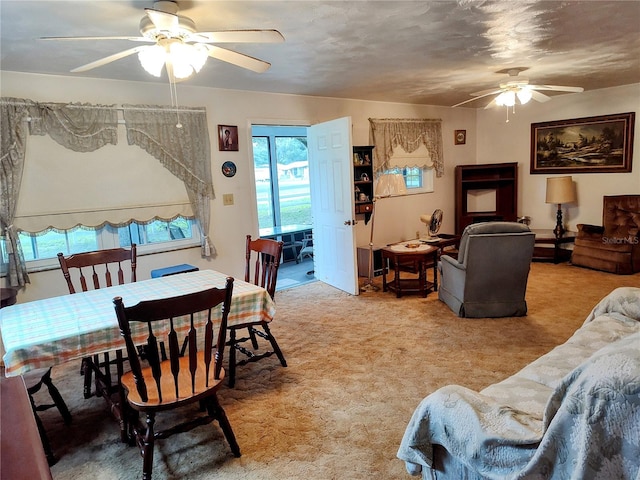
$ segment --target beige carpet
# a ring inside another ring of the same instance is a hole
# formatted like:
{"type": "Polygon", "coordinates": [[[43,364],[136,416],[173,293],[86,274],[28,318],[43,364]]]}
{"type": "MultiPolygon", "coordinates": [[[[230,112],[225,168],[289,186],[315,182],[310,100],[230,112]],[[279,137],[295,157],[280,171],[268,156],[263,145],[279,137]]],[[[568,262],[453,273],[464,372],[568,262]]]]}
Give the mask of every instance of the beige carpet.
{"type": "MultiPolygon", "coordinates": [[[[241,368],[235,389],[222,388],[220,397],[234,430],[243,455],[234,459],[216,423],[158,442],[154,465],[154,479],[278,479],[328,480],[333,479],[395,479],[410,478],[395,455],[405,427],[419,400],[444,384],[457,383],[477,390],[508,376],[570,337],[601,298],[617,286],[640,286],[640,275],[620,276],[570,266],[533,263],[527,294],[529,313],[527,317],[492,319],[458,319],[433,293],[426,298],[411,296],[397,299],[394,294],[379,292],[352,297],[320,282],[276,293],[277,317],[272,326],[290,366],[282,368],[275,357],[241,368]]],[[[141,478],[142,461],[136,449],[120,443],[117,427],[100,399],[83,400],[79,361],[54,368],[54,376],[73,414],[73,424],[65,427],[54,409],[41,414],[59,462],[52,468],[55,480],[141,478]]]]}

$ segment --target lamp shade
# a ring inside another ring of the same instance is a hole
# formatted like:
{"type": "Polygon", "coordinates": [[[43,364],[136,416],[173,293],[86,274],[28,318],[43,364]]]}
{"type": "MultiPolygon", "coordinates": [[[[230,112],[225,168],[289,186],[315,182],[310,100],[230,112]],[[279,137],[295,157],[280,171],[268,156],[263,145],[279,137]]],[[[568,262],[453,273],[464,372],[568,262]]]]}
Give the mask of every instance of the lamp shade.
{"type": "Polygon", "coordinates": [[[375,188],[375,197],[388,197],[394,195],[403,195],[407,193],[405,182],[402,174],[382,174],[377,180],[375,188]]]}
{"type": "Polygon", "coordinates": [[[562,177],[553,177],[547,178],[546,191],[546,203],[561,204],[572,203],[576,201],[576,193],[571,176],[566,176],[562,177]]]}

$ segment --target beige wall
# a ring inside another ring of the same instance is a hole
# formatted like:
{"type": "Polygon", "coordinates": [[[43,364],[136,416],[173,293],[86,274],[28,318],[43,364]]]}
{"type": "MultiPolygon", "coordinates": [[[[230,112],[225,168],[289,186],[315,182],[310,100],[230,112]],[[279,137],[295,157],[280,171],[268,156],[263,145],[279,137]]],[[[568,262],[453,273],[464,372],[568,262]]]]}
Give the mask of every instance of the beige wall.
{"type": "MultiPolygon", "coordinates": [[[[509,122],[505,123],[506,115],[505,108],[484,110],[479,108],[475,132],[478,163],[519,162],[519,214],[531,216],[532,221],[531,228],[551,228],[555,225],[557,205],[545,204],[546,178],[557,175],[530,174],[530,138],[531,123],[631,112],[640,112],[640,84],[626,86],[558,96],[543,104],[531,101],[529,105],[516,107],[515,115],[509,113],[509,122]]],[[[577,190],[578,202],[574,204],[563,206],[564,219],[569,229],[575,231],[578,223],[602,224],[603,195],[626,194],[640,194],[640,118],[637,118],[634,138],[635,156],[632,173],[572,174],[577,190]]]]}
{"type": "MultiPolygon", "coordinates": [[[[204,268],[212,268],[236,276],[243,276],[245,234],[257,235],[255,196],[252,167],[250,128],[251,123],[296,124],[312,124],[350,115],[353,123],[353,140],[355,145],[368,145],[369,118],[441,118],[443,122],[445,176],[436,179],[434,193],[384,199],[378,202],[374,243],[381,244],[413,238],[416,231],[425,228],[419,221],[419,215],[440,208],[445,212],[442,232],[454,232],[454,168],[457,164],[519,162],[519,214],[532,216],[533,227],[550,228],[555,224],[555,206],[544,204],[545,175],[529,175],[530,123],[632,111],[638,112],[640,104],[640,84],[558,97],[545,104],[533,102],[525,107],[519,107],[506,124],[504,109],[490,110],[425,106],[260,93],[197,87],[178,84],[178,97],[181,106],[204,106],[207,110],[212,150],[213,181],[216,197],[212,202],[211,238],[219,254],[212,260],[201,259],[198,248],[147,256],[140,258],[140,278],[148,278],[151,269],[179,263],[189,263],[204,268]],[[217,148],[217,124],[238,125],[240,152],[219,152],[217,148]],[[238,165],[238,174],[232,178],[225,178],[220,171],[220,165],[227,160],[232,160],[238,165]],[[467,145],[454,145],[453,132],[458,129],[467,130],[467,145]],[[234,194],[234,206],[222,206],[222,196],[225,192],[234,194]]],[[[127,103],[161,105],[169,104],[169,86],[159,83],[139,83],[94,79],[1,72],[0,95],[46,102],[85,102],[107,104],[127,103]]],[[[578,222],[600,224],[603,195],[621,193],[640,193],[640,165],[631,174],[574,174],[578,187],[578,204],[567,208],[567,223],[572,230],[578,222]]],[[[66,293],[59,270],[32,273],[31,285],[18,296],[20,302],[66,293]]],[[[369,225],[359,222],[356,231],[358,245],[367,245],[369,237],[369,225]]],[[[635,144],[639,145],[640,128],[636,128],[635,144]]],[[[137,155],[148,155],[138,148],[137,155]]]]}
{"type": "MultiPolygon", "coordinates": [[[[147,256],[140,259],[140,278],[147,278],[151,269],[178,263],[190,263],[203,268],[212,268],[236,276],[243,276],[244,258],[244,239],[246,234],[257,235],[255,196],[252,167],[250,129],[251,123],[312,124],[350,115],[353,123],[353,140],[356,145],[369,144],[369,118],[395,117],[400,118],[441,118],[443,122],[445,176],[436,180],[434,193],[387,199],[379,201],[374,242],[380,244],[412,238],[423,225],[419,221],[419,215],[441,207],[445,213],[443,231],[453,231],[453,166],[462,163],[474,163],[476,147],[472,135],[465,146],[453,146],[453,131],[457,129],[474,130],[476,114],[474,110],[298,96],[268,94],[196,87],[178,84],[178,98],[181,106],[204,106],[207,110],[212,150],[212,170],[216,199],[212,201],[211,238],[219,254],[212,260],[201,260],[198,249],[147,256]],[[240,152],[219,152],[217,148],[217,124],[235,125],[239,126],[240,152]],[[231,159],[237,164],[238,172],[234,178],[225,178],[220,171],[221,163],[231,159]],[[225,192],[234,194],[235,205],[222,206],[222,196],[225,192]]],[[[140,104],[165,105],[170,103],[168,85],[160,83],[139,83],[94,79],[1,72],[0,95],[46,102],[85,102],[105,104],[140,104]]],[[[20,302],[66,293],[58,270],[32,273],[31,283],[19,296],[20,302]]],[[[356,231],[358,245],[367,245],[370,225],[359,222],[356,231]]],[[[64,160],[65,153],[56,149],[59,160],[64,160]]],[[[136,146],[137,155],[148,155],[136,146]]],[[[121,135],[120,143],[127,143],[121,135]]]]}

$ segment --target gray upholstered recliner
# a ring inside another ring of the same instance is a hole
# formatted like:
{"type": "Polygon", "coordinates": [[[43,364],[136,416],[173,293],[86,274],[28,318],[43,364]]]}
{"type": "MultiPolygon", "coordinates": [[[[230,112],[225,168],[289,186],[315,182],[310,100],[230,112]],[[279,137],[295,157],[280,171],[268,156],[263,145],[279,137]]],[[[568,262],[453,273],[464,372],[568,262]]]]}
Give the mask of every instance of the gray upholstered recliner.
{"type": "Polygon", "coordinates": [[[438,291],[439,299],[445,303],[460,317],[495,317],[524,316],[527,312],[525,293],[533,252],[535,236],[526,225],[513,222],[485,222],[468,225],[462,235],[457,259],[447,255],[442,255],[438,266],[441,279],[438,291]]]}

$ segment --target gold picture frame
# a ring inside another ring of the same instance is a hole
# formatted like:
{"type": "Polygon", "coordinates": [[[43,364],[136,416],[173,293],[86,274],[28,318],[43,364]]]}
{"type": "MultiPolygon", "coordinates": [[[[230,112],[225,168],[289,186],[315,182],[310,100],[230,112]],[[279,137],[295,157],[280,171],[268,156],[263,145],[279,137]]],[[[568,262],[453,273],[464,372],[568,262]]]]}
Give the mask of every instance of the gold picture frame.
{"type": "Polygon", "coordinates": [[[537,123],[531,123],[531,155],[530,174],[615,173],[632,171],[632,156],[635,116],[634,112],[537,123]]]}

